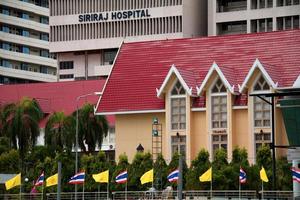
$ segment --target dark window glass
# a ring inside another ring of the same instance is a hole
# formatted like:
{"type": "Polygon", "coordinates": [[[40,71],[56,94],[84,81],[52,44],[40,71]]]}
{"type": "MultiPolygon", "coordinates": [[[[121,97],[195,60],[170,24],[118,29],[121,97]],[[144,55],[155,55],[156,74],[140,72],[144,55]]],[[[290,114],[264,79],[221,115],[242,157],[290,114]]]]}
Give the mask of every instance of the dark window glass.
{"type": "Polygon", "coordinates": [[[29,31],[25,30],[22,30],[22,36],[30,37],[29,36],[29,31]]]}
{"type": "Polygon", "coordinates": [[[21,70],[25,70],[28,71],[29,65],[30,64],[25,63],[21,63],[21,70]]]}
{"type": "Polygon", "coordinates": [[[109,65],[113,64],[113,62],[117,53],[117,50],[105,50],[104,53],[104,65],[109,65]]]}
{"type": "Polygon", "coordinates": [[[30,52],[29,48],[24,46],[22,48],[22,53],[29,54],[30,52]]]}
{"type": "Polygon", "coordinates": [[[10,28],[6,26],[2,26],[1,31],[9,33],[10,32],[10,28]]]}
{"type": "Polygon", "coordinates": [[[61,62],[60,63],[60,68],[61,70],[68,69],[73,69],[74,67],[74,62],[72,61],[63,61],[61,62]]]}
{"type": "Polygon", "coordinates": [[[46,66],[40,66],[40,73],[48,74],[46,73],[48,73],[48,67],[46,66]]]}
{"type": "Polygon", "coordinates": [[[45,24],[49,24],[49,20],[48,17],[45,17],[41,16],[40,19],[40,23],[45,24]]]}
{"type": "Polygon", "coordinates": [[[40,52],[40,56],[45,57],[47,57],[48,59],[49,55],[49,51],[47,50],[41,50],[40,52]]]}
{"type": "Polygon", "coordinates": [[[61,74],[60,77],[60,79],[69,79],[74,78],[74,75],[72,74],[61,74]]]}

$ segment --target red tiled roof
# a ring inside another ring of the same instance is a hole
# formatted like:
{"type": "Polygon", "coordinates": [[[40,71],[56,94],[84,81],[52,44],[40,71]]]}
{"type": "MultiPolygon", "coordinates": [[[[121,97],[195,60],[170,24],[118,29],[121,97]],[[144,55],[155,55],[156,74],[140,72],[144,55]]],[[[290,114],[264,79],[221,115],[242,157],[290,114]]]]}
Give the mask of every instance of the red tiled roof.
{"type": "Polygon", "coordinates": [[[274,82],[279,82],[280,87],[292,86],[300,73],[300,30],[293,30],[291,31],[285,31],[265,33],[247,34],[186,39],[179,39],[159,41],[130,43],[123,44],[121,48],[99,104],[97,108],[97,113],[116,113],[120,112],[156,110],[164,109],[164,100],[156,97],[156,88],[159,88],[164,80],[172,64],[186,70],[193,71],[197,86],[199,87],[213,63],[215,61],[230,84],[234,85],[236,91],[243,82],[257,57],[263,65],[266,64],[265,70],[269,73],[274,82]],[[279,69],[272,70],[275,66],[279,69]]]}
{"type": "MultiPolygon", "coordinates": [[[[38,102],[40,106],[44,113],[50,114],[54,112],[62,111],[66,114],[70,114],[76,110],[76,99],[78,96],[92,93],[97,92],[101,92],[106,80],[87,80],[85,81],[70,81],[66,82],[44,83],[19,84],[13,85],[0,85],[0,100],[1,104],[4,104],[19,101],[22,97],[26,97],[35,98],[38,102]]],[[[79,107],[88,102],[93,104],[97,103],[98,98],[95,94],[81,99],[77,102],[79,107]]],[[[110,124],[114,125],[114,117],[109,117],[110,124]]],[[[44,119],[40,123],[41,127],[46,123],[44,119]]]]}

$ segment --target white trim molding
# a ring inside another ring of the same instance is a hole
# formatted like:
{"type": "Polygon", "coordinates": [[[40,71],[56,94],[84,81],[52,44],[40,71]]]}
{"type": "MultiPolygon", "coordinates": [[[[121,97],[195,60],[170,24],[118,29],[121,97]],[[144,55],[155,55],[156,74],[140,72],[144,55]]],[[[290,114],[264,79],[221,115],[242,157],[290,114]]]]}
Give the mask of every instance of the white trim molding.
{"type": "Polygon", "coordinates": [[[214,71],[216,71],[218,75],[228,90],[233,94],[234,94],[234,86],[231,86],[224,75],[219,67],[215,61],[214,61],[207,74],[200,87],[197,87],[197,95],[201,95],[203,93],[205,85],[206,85],[209,79],[212,75],[214,71]]]}
{"type": "Polygon", "coordinates": [[[270,76],[265,69],[262,64],[257,57],[256,59],[248,73],[242,85],[240,86],[239,84],[239,92],[242,93],[246,87],[246,85],[249,81],[255,70],[255,69],[259,69],[261,71],[262,75],[265,79],[269,85],[271,85],[272,88],[275,89],[277,88],[278,83],[274,83],[270,76]]]}
{"type": "Polygon", "coordinates": [[[182,77],[180,73],[177,69],[175,65],[173,64],[170,69],[160,88],[158,90],[156,87],[157,96],[158,98],[162,98],[161,97],[164,92],[164,90],[168,82],[173,74],[175,74],[178,79],[185,90],[191,97],[192,95],[192,86],[190,89],[182,77]]]}
{"type": "Polygon", "coordinates": [[[201,112],[206,111],[206,107],[202,107],[200,108],[191,108],[191,111],[200,111],[201,112]]]}
{"type": "Polygon", "coordinates": [[[165,112],[165,109],[160,109],[162,110],[140,110],[128,111],[124,111],[108,112],[100,112],[94,114],[96,115],[110,115],[125,114],[140,114],[155,113],[161,113],[165,112]]]}

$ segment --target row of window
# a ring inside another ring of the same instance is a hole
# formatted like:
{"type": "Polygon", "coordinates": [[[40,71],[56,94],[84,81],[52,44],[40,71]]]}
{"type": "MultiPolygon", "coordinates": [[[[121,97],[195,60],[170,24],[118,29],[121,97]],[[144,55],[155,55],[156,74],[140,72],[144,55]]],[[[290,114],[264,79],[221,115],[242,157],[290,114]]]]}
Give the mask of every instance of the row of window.
{"type": "Polygon", "coordinates": [[[19,0],[21,1],[29,3],[42,7],[49,8],[49,1],[47,0],[19,0]]]}
{"type": "MultiPolygon", "coordinates": [[[[217,24],[218,30],[218,35],[235,34],[246,33],[247,31],[247,22],[246,20],[244,21],[226,22],[217,24]]],[[[300,15],[294,15],[296,16],[277,17],[276,20],[277,26],[277,30],[279,30],[298,29],[300,27],[299,16],[300,15]]],[[[255,19],[250,21],[251,25],[250,29],[251,33],[272,31],[273,29],[273,19],[271,18],[265,18],[261,19],[255,19]]]]}
{"type": "MultiPolygon", "coordinates": [[[[247,0],[217,0],[217,12],[229,12],[236,11],[247,10],[247,0]]],[[[251,0],[250,3],[251,10],[252,9],[256,9],[273,8],[273,0],[251,0]]],[[[276,2],[276,6],[279,7],[284,6],[299,5],[299,0],[277,0],[276,2]]]]}
{"type": "Polygon", "coordinates": [[[50,27],[51,38],[51,42],[62,41],[83,40],[105,38],[125,37],[136,36],[150,35],[157,34],[164,34],[182,32],[182,16],[175,16],[171,17],[156,18],[135,20],[119,21],[108,22],[98,23],[76,24],[69,25],[53,26],[50,27]]]}
{"type": "MultiPolygon", "coordinates": [[[[217,80],[211,89],[211,126],[212,130],[218,130],[212,133],[212,147],[213,153],[220,148],[224,148],[227,152],[227,142],[228,140],[226,131],[227,125],[227,96],[226,89],[223,83],[219,78],[217,80]]],[[[261,128],[270,128],[270,114],[271,110],[269,104],[257,97],[254,97],[253,104],[253,116],[255,132],[255,143],[257,150],[262,144],[271,142],[270,133],[256,133],[261,128]]],[[[185,96],[186,92],[178,80],[171,91],[171,128],[173,131],[184,130],[186,129],[186,98],[185,96]]],[[[253,91],[269,91],[270,87],[262,76],[255,82],[253,89],[253,91]]],[[[172,145],[172,151],[173,149],[173,143],[172,145]]]]}
{"type": "Polygon", "coordinates": [[[48,74],[56,75],[56,70],[54,68],[50,70],[49,66],[37,65],[21,62],[13,61],[5,59],[1,59],[0,62],[1,66],[3,67],[10,68],[27,71],[37,72],[41,73],[48,74]]]}
{"type": "Polygon", "coordinates": [[[2,14],[16,17],[20,18],[37,22],[44,24],[49,24],[49,17],[43,16],[39,16],[35,14],[30,13],[22,10],[13,9],[8,7],[2,6],[0,6],[0,9],[2,14]]]}
{"type": "Polygon", "coordinates": [[[4,32],[18,35],[22,36],[27,37],[38,39],[46,41],[49,41],[49,35],[48,33],[44,33],[38,32],[23,28],[10,26],[5,24],[0,24],[0,30],[4,32]]]}
{"type": "Polygon", "coordinates": [[[171,6],[182,5],[182,0],[50,0],[51,11],[50,16],[63,15],[69,15],[83,13],[87,13],[104,12],[108,11],[127,10],[140,9],[145,8],[160,7],[171,6]]]}
{"type": "Polygon", "coordinates": [[[49,58],[50,56],[49,50],[42,49],[38,49],[22,45],[10,43],[4,42],[0,42],[0,48],[5,50],[17,52],[39,56],[49,58]]]}
{"type": "Polygon", "coordinates": [[[58,78],[63,79],[73,79],[74,78],[74,74],[60,74],[60,77],[58,78]]]}

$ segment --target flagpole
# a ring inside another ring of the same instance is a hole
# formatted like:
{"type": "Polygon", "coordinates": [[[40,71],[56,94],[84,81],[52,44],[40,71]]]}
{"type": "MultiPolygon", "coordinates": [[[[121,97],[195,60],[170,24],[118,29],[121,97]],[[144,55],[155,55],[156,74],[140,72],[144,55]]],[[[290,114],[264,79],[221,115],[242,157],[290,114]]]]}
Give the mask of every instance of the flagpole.
{"type": "Polygon", "coordinates": [[[97,199],[101,199],[100,188],[100,183],[99,183],[98,187],[98,191],[97,198],[99,194],[99,198],[97,199]]]}
{"type": "Polygon", "coordinates": [[[263,180],[262,182],[262,199],[264,199],[264,195],[263,192],[264,188],[263,187],[263,180]]]}
{"type": "Polygon", "coordinates": [[[241,183],[239,178],[239,200],[241,199],[241,183]]]}
{"type": "Polygon", "coordinates": [[[85,184],[83,182],[83,193],[82,197],[83,195],[83,200],[84,200],[84,188],[85,190],[84,186],[85,184]]]}
{"type": "Polygon", "coordinates": [[[20,183],[20,190],[19,191],[20,195],[19,193],[20,197],[19,195],[20,199],[21,200],[22,200],[22,183],[20,183]]]}
{"type": "Polygon", "coordinates": [[[210,193],[211,193],[210,195],[212,200],[212,178],[211,179],[210,191],[211,189],[210,193]]]}
{"type": "Polygon", "coordinates": [[[152,200],[153,200],[153,196],[154,188],[154,180],[152,180],[152,200]]]}
{"type": "Polygon", "coordinates": [[[125,192],[125,200],[127,200],[127,181],[126,179],[125,192]]]}
{"type": "Polygon", "coordinates": [[[107,182],[107,200],[109,199],[109,182],[107,182]]]}

